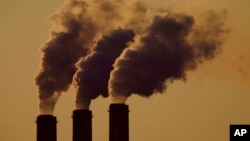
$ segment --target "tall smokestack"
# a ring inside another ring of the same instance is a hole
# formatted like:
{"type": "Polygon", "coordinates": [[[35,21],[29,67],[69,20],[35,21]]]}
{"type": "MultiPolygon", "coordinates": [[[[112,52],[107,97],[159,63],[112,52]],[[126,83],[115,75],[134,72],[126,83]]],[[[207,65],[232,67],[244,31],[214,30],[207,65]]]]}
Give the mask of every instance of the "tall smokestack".
{"type": "Polygon", "coordinates": [[[128,114],[129,112],[128,105],[117,103],[115,104],[111,104],[109,108],[109,141],[129,141],[129,119],[128,114]]]}
{"type": "Polygon", "coordinates": [[[37,118],[36,122],[37,124],[37,141],[57,141],[57,132],[56,128],[57,120],[55,116],[51,115],[39,115],[37,118]]]}
{"type": "Polygon", "coordinates": [[[92,111],[91,111],[87,109],[78,109],[73,111],[73,141],[92,141],[92,111]]]}

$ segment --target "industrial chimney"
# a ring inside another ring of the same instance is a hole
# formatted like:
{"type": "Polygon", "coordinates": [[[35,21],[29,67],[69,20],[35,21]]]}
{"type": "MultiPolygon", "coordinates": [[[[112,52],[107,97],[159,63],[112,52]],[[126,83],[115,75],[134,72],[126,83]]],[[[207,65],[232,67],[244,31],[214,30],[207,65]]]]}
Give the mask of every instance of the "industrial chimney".
{"type": "Polygon", "coordinates": [[[128,114],[129,112],[128,105],[122,104],[111,104],[109,108],[109,141],[129,141],[129,119],[128,114]]]}
{"type": "Polygon", "coordinates": [[[92,112],[90,110],[84,109],[78,109],[73,111],[73,141],[92,141],[92,112]]]}
{"type": "Polygon", "coordinates": [[[39,115],[37,118],[36,122],[37,124],[37,141],[57,141],[57,132],[56,128],[57,120],[55,116],[51,115],[39,115]]]}

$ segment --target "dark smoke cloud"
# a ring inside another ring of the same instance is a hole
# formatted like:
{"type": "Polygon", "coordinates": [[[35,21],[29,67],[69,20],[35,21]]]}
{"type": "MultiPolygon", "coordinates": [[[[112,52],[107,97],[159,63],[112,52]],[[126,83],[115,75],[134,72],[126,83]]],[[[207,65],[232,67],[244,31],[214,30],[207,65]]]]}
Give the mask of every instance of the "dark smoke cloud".
{"type": "Polygon", "coordinates": [[[100,95],[104,97],[108,97],[108,85],[109,75],[112,69],[113,69],[112,65],[116,59],[128,44],[128,43],[133,41],[134,34],[132,30],[127,30],[119,29],[111,32],[110,35],[105,36],[97,42],[97,44],[90,54],[85,57],[81,58],[77,65],[78,69],[74,78],[77,93],[76,98],[76,108],[88,108],[87,102],[92,99],[94,99],[100,95]]]}
{"type": "Polygon", "coordinates": [[[82,57],[86,56],[89,52],[93,46],[96,39],[100,36],[108,33],[113,30],[116,25],[116,21],[122,21],[118,19],[121,18],[120,14],[120,10],[122,6],[122,1],[118,0],[112,2],[105,0],[82,1],[78,0],[69,0],[59,9],[60,10],[50,17],[50,18],[53,23],[53,27],[51,31],[51,36],[49,40],[43,45],[42,50],[43,53],[41,67],[37,76],[36,77],[36,85],[38,86],[40,105],[40,112],[43,114],[51,114],[53,111],[56,102],[59,97],[61,92],[67,91],[72,82],[72,78],[76,71],[75,63],[82,57]]]}
{"type": "Polygon", "coordinates": [[[61,92],[66,91],[69,87],[72,81],[72,78],[76,70],[75,64],[79,58],[87,54],[87,52],[96,34],[96,25],[91,19],[86,12],[87,10],[87,4],[83,1],[71,1],[65,5],[62,9],[51,17],[51,19],[55,25],[55,27],[51,32],[51,39],[43,45],[42,50],[43,54],[41,68],[39,73],[36,77],[36,85],[38,85],[40,103],[40,107],[41,113],[46,113],[52,114],[54,106],[61,92]]]}
{"type": "Polygon", "coordinates": [[[93,99],[101,95],[106,98],[110,93],[111,97],[126,97],[134,93],[147,97],[154,93],[163,92],[166,88],[168,83],[177,79],[186,80],[186,71],[193,70],[200,64],[215,57],[219,52],[224,39],[224,35],[227,31],[224,30],[225,13],[218,13],[211,11],[205,13],[203,20],[198,20],[191,16],[183,13],[175,14],[163,9],[155,10],[150,9],[142,2],[135,2],[119,0],[94,0],[90,1],[74,0],[68,0],[59,11],[51,17],[54,25],[51,31],[51,37],[42,47],[43,54],[42,59],[41,68],[36,78],[36,85],[38,86],[40,103],[40,111],[44,114],[51,114],[58,98],[61,92],[67,91],[71,84],[73,78],[76,89],[76,108],[88,108],[91,99],[93,99]]]}
{"type": "Polygon", "coordinates": [[[226,15],[226,11],[224,10],[220,12],[220,13],[212,11],[208,11],[203,14],[203,18],[197,26],[194,26],[192,31],[188,39],[190,43],[194,48],[196,53],[196,57],[200,62],[214,58],[219,52],[220,54],[222,44],[224,43],[225,37],[224,35],[229,32],[229,30],[225,28],[226,15]]]}
{"type": "Polygon", "coordinates": [[[167,83],[177,79],[186,80],[186,70],[194,70],[198,64],[211,59],[216,55],[223,42],[223,35],[227,32],[224,28],[224,19],[222,18],[225,14],[221,14],[211,11],[206,13],[204,21],[201,25],[196,25],[195,22],[194,17],[184,14],[177,14],[169,13],[162,15],[154,16],[152,23],[149,27],[147,33],[144,35],[138,36],[136,41],[128,47],[116,61],[114,65],[114,70],[112,70],[109,82],[109,89],[112,99],[117,99],[121,96],[127,97],[134,93],[142,96],[147,97],[155,93],[161,93],[167,88],[167,83]]]}

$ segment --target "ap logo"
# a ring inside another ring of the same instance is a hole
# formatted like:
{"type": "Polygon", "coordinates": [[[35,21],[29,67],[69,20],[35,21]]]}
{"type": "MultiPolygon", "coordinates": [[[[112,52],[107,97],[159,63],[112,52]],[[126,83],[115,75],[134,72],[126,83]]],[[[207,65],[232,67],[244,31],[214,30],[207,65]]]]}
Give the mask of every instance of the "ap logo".
{"type": "Polygon", "coordinates": [[[250,125],[230,125],[230,141],[250,141],[250,125]]]}

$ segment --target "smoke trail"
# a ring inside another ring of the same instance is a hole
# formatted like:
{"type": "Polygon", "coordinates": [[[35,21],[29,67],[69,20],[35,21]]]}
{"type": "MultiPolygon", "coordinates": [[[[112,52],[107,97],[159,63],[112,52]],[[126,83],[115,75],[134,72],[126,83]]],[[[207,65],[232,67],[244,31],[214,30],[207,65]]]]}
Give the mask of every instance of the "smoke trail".
{"type": "Polygon", "coordinates": [[[54,26],[51,32],[51,36],[49,41],[43,45],[42,50],[43,54],[41,68],[39,73],[36,77],[36,85],[38,85],[40,103],[39,104],[40,109],[40,113],[45,114],[52,114],[55,104],[57,100],[60,96],[62,92],[67,90],[72,82],[72,78],[76,70],[75,64],[79,59],[79,58],[87,55],[90,49],[89,48],[93,46],[95,40],[101,35],[106,34],[113,30],[121,20],[121,9],[123,2],[120,0],[111,1],[103,0],[84,1],[76,0],[67,0],[66,2],[58,12],[51,17],[51,19],[53,22],[54,26]]]}
{"type": "Polygon", "coordinates": [[[76,70],[75,64],[80,57],[86,55],[88,49],[91,45],[96,34],[97,30],[96,24],[92,21],[91,16],[87,13],[88,9],[87,4],[83,1],[70,1],[64,5],[62,9],[51,17],[55,27],[51,32],[50,40],[43,45],[42,50],[43,54],[41,68],[39,73],[36,77],[36,85],[38,85],[40,103],[39,104],[41,114],[52,114],[56,102],[59,97],[61,92],[66,91],[69,87],[72,81],[72,78],[76,70]]]}
{"type": "Polygon", "coordinates": [[[128,44],[128,43],[133,41],[134,34],[132,30],[127,30],[119,29],[111,32],[109,36],[105,36],[100,40],[99,40],[97,44],[90,54],[85,57],[81,58],[77,65],[78,69],[74,77],[75,84],[77,93],[76,98],[76,108],[81,109],[89,109],[89,104],[91,99],[94,99],[100,95],[104,97],[108,97],[108,90],[107,86],[108,86],[109,75],[112,69],[113,69],[112,65],[116,59],[128,44]]]}
{"type": "Polygon", "coordinates": [[[144,97],[148,97],[155,93],[162,93],[167,87],[167,82],[171,82],[177,79],[184,80],[186,79],[186,70],[194,70],[198,64],[215,57],[223,42],[225,30],[224,29],[224,19],[225,13],[216,13],[211,11],[206,13],[204,21],[201,25],[196,24],[194,19],[191,15],[168,13],[154,16],[151,26],[149,26],[147,33],[143,35],[137,36],[137,40],[127,48],[115,62],[114,67],[110,75],[109,86],[109,92],[111,96],[111,100],[114,102],[125,102],[126,98],[127,97],[134,93],[144,97]]]}
{"type": "Polygon", "coordinates": [[[219,14],[212,11],[206,13],[205,20],[197,24],[192,16],[181,14],[166,13],[161,9],[156,13],[141,2],[132,3],[121,0],[94,0],[90,1],[68,0],[64,6],[55,14],[51,18],[55,26],[52,30],[50,40],[43,46],[42,50],[43,54],[41,68],[39,73],[36,78],[36,83],[39,89],[40,111],[43,114],[52,114],[56,102],[62,92],[67,90],[72,82],[72,77],[77,91],[76,100],[76,109],[88,108],[91,100],[101,95],[105,97],[108,96],[108,92],[107,85],[109,85],[109,92],[111,96],[124,102],[125,98],[133,93],[148,97],[154,93],[165,91],[167,84],[164,82],[170,82],[176,79],[180,79],[185,80],[186,75],[186,71],[195,69],[199,63],[212,59],[219,51],[224,39],[224,18],[225,14],[219,14]],[[94,47],[95,40],[100,38],[102,35],[106,35],[99,40],[94,47]],[[127,44],[133,41],[134,35],[136,40],[131,44],[127,44]],[[112,66],[115,61],[114,70],[112,66]],[[123,51],[128,45],[129,47],[123,51]],[[115,30],[119,27],[121,29],[115,30]],[[119,56],[122,51],[124,52],[119,56]]]}

